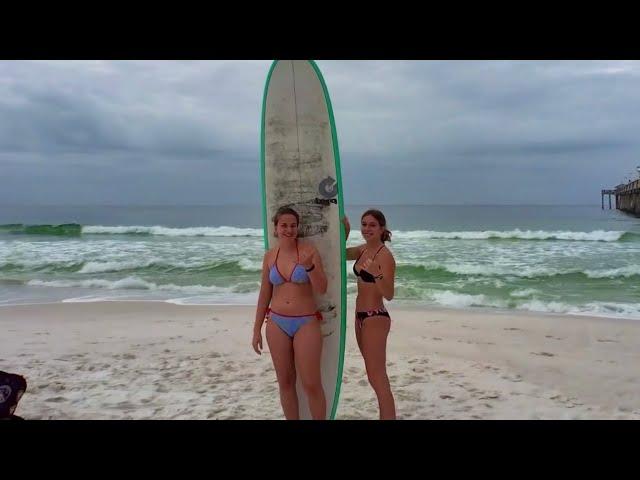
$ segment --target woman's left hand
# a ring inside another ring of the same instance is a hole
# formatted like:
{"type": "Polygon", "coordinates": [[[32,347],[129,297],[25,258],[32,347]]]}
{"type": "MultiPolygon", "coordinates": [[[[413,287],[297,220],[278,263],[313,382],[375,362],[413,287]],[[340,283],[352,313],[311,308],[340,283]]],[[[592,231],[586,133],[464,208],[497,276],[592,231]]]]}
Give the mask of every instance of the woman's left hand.
{"type": "Polygon", "coordinates": [[[303,253],[302,252],[299,263],[300,264],[307,270],[311,268],[315,263],[315,257],[316,253],[313,251],[308,251],[303,253]]]}
{"type": "Polygon", "coordinates": [[[381,265],[377,262],[371,259],[372,258],[367,258],[362,264],[362,269],[366,271],[375,276],[376,276],[382,273],[381,265]]]}

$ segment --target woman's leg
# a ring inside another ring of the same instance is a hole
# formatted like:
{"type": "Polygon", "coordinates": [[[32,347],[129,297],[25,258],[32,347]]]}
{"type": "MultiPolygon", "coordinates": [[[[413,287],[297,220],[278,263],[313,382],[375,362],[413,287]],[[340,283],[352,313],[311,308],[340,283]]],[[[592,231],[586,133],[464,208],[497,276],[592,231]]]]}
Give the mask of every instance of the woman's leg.
{"type": "Polygon", "coordinates": [[[362,354],[363,354],[362,349],[362,333],[361,324],[356,315],[355,322],[355,333],[358,346],[361,353],[362,354]]]}
{"type": "Polygon", "coordinates": [[[361,350],[365,363],[368,379],[375,392],[378,399],[381,420],[396,418],[395,404],[386,370],[386,351],[387,339],[390,329],[390,318],[383,316],[374,316],[365,319],[360,330],[360,337],[361,350]]]}
{"type": "Polygon", "coordinates": [[[281,403],[286,420],[299,420],[298,400],[296,392],[296,373],[293,350],[293,340],[272,321],[268,319],[266,327],[266,337],[274,367],[276,372],[279,388],[281,403]]]}
{"type": "Polygon", "coordinates": [[[307,397],[311,414],[313,419],[327,419],[326,400],[321,379],[321,367],[320,369],[322,346],[323,340],[319,321],[314,319],[301,327],[296,333],[294,337],[293,344],[296,370],[300,376],[301,382],[307,397]]]}

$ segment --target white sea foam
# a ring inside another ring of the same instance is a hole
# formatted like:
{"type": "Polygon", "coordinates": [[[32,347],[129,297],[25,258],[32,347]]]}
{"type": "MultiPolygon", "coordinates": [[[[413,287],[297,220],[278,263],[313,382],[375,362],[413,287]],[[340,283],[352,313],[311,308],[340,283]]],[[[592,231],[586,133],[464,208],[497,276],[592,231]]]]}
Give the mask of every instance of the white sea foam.
{"type": "Polygon", "coordinates": [[[549,231],[539,230],[537,231],[516,229],[507,231],[468,231],[446,232],[424,230],[412,231],[398,231],[394,232],[394,239],[451,239],[474,240],[499,239],[540,240],[558,240],[614,242],[617,241],[627,232],[623,231],[611,231],[597,230],[589,232],[557,231],[549,231]]]}
{"type": "Polygon", "coordinates": [[[36,279],[27,282],[27,286],[71,288],[75,287],[82,288],[100,288],[110,290],[143,290],[154,291],[181,292],[189,294],[210,293],[232,293],[232,289],[229,287],[205,286],[201,285],[185,285],[163,284],[159,285],[136,277],[128,277],[120,280],[92,279],[80,280],[53,280],[49,281],[36,279]]]}
{"type": "Polygon", "coordinates": [[[640,265],[629,265],[627,266],[613,269],[599,270],[586,270],[585,273],[589,278],[614,278],[623,277],[628,278],[636,275],[640,275],[640,265]]]}
{"type": "Polygon", "coordinates": [[[560,302],[547,302],[537,299],[533,299],[527,302],[519,304],[515,307],[518,309],[540,312],[577,315],[584,315],[636,319],[640,319],[640,303],[593,302],[580,305],[572,305],[560,302]]]}
{"type": "Polygon", "coordinates": [[[518,289],[510,293],[510,296],[517,298],[522,298],[529,297],[538,293],[540,293],[538,290],[534,289],[518,289]]]}
{"type": "Polygon", "coordinates": [[[197,236],[216,237],[263,237],[263,230],[254,228],[244,228],[224,226],[216,227],[201,227],[175,228],[159,226],[86,226],[82,227],[82,234],[141,234],[178,237],[178,236],[191,237],[197,236]]]}
{"type": "Polygon", "coordinates": [[[478,295],[472,295],[459,293],[447,290],[447,291],[430,292],[427,294],[429,298],[437,304],[449,307],[458,308],[462,308],[474,306],[489,306],[499,308],[505,308],[508,306],[506,302],[494,299],[490,299],[486,296],[482,294],[478,295]]]}

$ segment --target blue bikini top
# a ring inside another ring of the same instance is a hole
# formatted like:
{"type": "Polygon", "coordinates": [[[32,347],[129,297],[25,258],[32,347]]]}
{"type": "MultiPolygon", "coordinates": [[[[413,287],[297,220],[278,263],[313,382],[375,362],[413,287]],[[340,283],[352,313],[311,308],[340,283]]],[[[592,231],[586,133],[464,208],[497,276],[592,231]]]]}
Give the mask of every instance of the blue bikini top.
{"type": "MultiPolygon", "coordinates": [[[[274,264],[270,267],[269,278],[270,282],[274,285],[280,285],[287,282],[302,284],[303,283],[309,283],[310,281],[309,277],[305,268],[298,263],[296,263],[288,280],[281,274],[278,268],[277,263],[280,248],[278,248],[274,264]]],[[[297,260],[299,263],[299,253],[297,241],[296,242],[297,260]]]]}

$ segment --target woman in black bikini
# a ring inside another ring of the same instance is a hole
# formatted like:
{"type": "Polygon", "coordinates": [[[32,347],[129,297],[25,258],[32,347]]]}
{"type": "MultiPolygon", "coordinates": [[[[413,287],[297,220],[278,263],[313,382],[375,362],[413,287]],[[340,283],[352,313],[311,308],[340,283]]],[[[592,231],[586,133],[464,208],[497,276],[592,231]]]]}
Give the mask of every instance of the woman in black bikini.
{"type": "MultiPolygon", "coordinates": [[[[380,210],[368,210],[361,216],[361,232],[366,242],[365,244],[347,249],[347,260],[356,260],[353,267],[354,274],[358,277],[358,292],[356,300],[356,314],[355,329],[357,342],[365,363],[368,379],[377,396],[381,419],[396,419],[395,403],[386,371],[386,346],[391,320],[383,302],[383,298],[390,301],[394,295],[395,263],[393,255],[385,246],[384,242],[391,240],[391,232],[386,229],[386,219],[380,210]]],[[[349,221],[344,217],[347,239],[350,231],[349,221]]]]}

